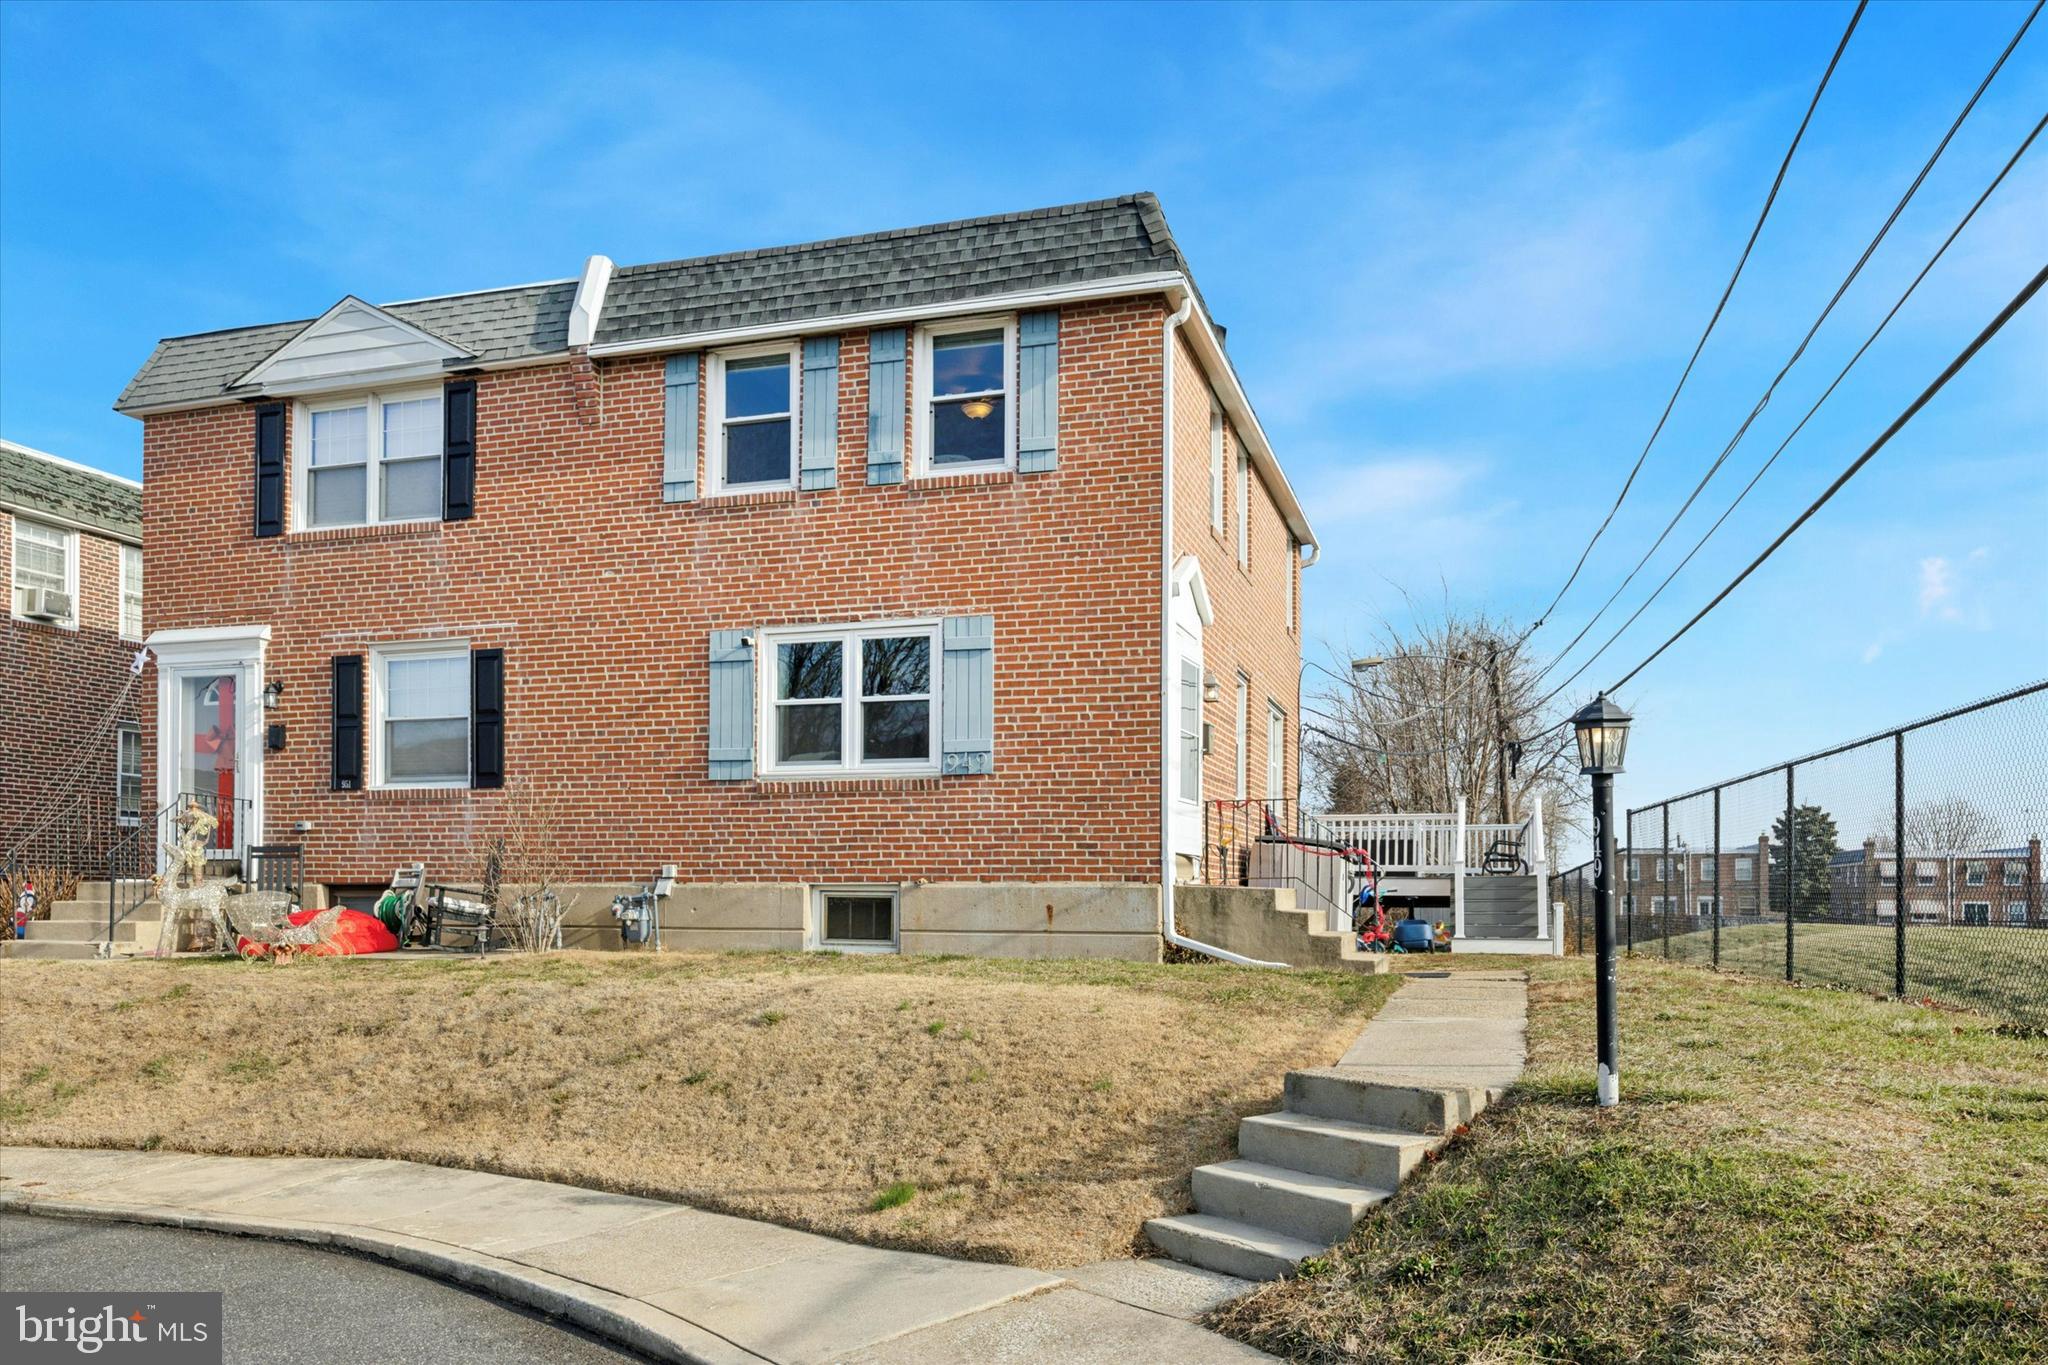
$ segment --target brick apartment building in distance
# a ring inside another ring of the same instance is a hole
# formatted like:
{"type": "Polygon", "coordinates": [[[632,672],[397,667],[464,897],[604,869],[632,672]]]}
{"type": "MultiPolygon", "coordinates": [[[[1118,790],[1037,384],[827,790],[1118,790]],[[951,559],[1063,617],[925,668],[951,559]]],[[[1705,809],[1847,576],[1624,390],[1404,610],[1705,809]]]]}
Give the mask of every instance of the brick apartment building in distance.
{"type": "Polygon", "coordinates": [[[142,641],[141,487],[136,483],[13,443],[0,440],[0,550],[9,587],[9,610],[0,625],[0,860],[19,863],[33,876],[52,866],[91,869],[122,830],[136,825],[143,813],[141,693],[130,667],[142,641]]]}
{"type": "Polygon", "coordinates": [[[315,890],[357,897],[417,860],[433,879],[462,881],[515,800],[543,809],[577,883],[567,942],[617,946],[608,897],[671,863],[679,873],[662,918],[669,945],[1159,956],[1170,886],[1200,855],[1204,797],[1292,795],[1298,774],[1299,572],[1313,539],[1155,199],[1139,196],[780,248],[622,268],[593,255],[576,278],[376,306],[348,296],[316,318],[163,340],[117,402],[143,424],[151,700],[142,712],[145,782],[152,810],[194,793],[223,811],[226,841],[300,843],[315,890]]]}

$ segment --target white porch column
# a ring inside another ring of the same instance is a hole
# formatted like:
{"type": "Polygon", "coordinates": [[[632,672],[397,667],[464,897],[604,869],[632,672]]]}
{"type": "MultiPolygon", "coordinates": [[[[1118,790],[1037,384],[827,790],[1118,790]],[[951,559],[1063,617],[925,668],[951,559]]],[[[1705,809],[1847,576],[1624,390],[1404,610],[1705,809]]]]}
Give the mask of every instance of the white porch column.
{"type": "Polygon", "coordinates": [[[1461,795],[1456,802],[1452,849],[1453,904],[1454,918],[1454,939],[1466,938],[1464,880],[1466,859],[1465,850],[1466,805],[1461,795]]]}
{"type": "Polygon", "coordinates": [[[1536,936],[1540,939],[1550,939],[1549,924],[1550,910],[1548,880],[1549,868],[1546,850],[1541,795],[1536,800],[1529,822],[1530,836],[1534,854],[1529,861],[1536,880],[1537,920],[1536,936]]]}

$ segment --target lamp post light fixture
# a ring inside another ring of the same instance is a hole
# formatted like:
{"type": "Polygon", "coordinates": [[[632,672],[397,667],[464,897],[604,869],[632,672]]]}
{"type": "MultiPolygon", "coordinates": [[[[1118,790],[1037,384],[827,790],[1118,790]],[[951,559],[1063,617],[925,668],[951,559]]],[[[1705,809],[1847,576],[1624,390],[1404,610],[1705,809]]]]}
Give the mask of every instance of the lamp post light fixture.
{"type": "Polygon", "coordinates": [[[1573,716],[1582,772],[1592,778],[1594,834],[1597,1034],[1597,1097],[1600,1108],[1616,1107],[1619,1096],[1615,942],[1616,916],[1614,880],[1617,844],[1613,824],[1613,777],[1622,770],[1631,717],[1602,694],[1573,716]]]}

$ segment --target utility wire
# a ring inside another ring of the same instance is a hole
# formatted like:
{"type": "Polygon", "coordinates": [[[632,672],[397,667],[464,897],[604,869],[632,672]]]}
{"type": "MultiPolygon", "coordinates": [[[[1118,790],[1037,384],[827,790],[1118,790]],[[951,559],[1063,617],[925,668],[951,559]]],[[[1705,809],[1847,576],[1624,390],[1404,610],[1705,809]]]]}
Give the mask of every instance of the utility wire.
{"type": "Polygon", "coordinates": [[[1637,458],[1614,503],[1587,544],[1563,586],[1528,630],[1532,633],[1548,619],[1578,577],[1593,550],[1618,513],[1666,423],[1737,284],[1783,184],[1793,158],[1811,122],[1816,109],[1866,8],[1869,0],[1859,0],[1854,11],[1778,169],[1769,192],[1733,272],[1648,440],[1637,458]]]}
{"type": "MultiPolygon", "coordinates": [[[[1954,242],[2048,126],[2048,116],[2036,122],[2031,131],[1959,221],[1853,355],[1719,517],[1656,588],[1589,658],[1531,709],[1538,710],[1568,688],[1623,635],[1708,542],[1764,476],[1880,336],[1954,242]]],[[[1522,741],[1526,743],[1543,735],[1547,730],[1522,741]]]]}
{"type": "Polygon", "coordinates": [[[1775,540],[1688,621],[1605,691],[1618,691],[1651,664],[1732,593],[1743,582],[1818,511],[1896,435],[2048,282],[2048,266],[2044,266],[1976,337],[1866,449],[1775,540]]]}
{"type": "Polygon", "coordinates": [[[1539,682],[1575,648],[1613,605],[1659,549],[1738,446],[1757,418],[1763,413],[1783,380],[1805,353],[1808,346],[1889,233],[2048,0],[2037,0],[1919,171],[1798,344],[1743,421],[1658,537],[1607,599],[1579,631],[1535,676],[1539,682]]]}

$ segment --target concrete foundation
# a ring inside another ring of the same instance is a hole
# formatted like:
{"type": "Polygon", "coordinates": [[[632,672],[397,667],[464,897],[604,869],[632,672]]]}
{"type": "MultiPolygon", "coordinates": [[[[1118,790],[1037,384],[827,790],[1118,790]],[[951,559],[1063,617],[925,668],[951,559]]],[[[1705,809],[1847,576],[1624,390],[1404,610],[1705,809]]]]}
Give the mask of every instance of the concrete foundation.
{"type": "MultiPolygon", "coordinates": [[[[1162,950],[1157,887],[1141,884],[1061,883],[927,883],[893,887],[898,900],[898,948],[899,952],[1023,958],[1098,957],[1157,962],[1162,950]]],[[[680,884],[661,904],[662,941],[666,948],[696,951],[779,949],[800,950],[817,945],[818,927],[814,922],[817,886],[795,883],[680,884]]],[[[563,943],[566,948],[643,950],[626,945],[610,907],[615,896],[639,892],[639,884],[578,884],[559,889],[565,900],[563,943]]],[[[308,887],[308,904],[325,897],[325,888],[308,887]]]]}

